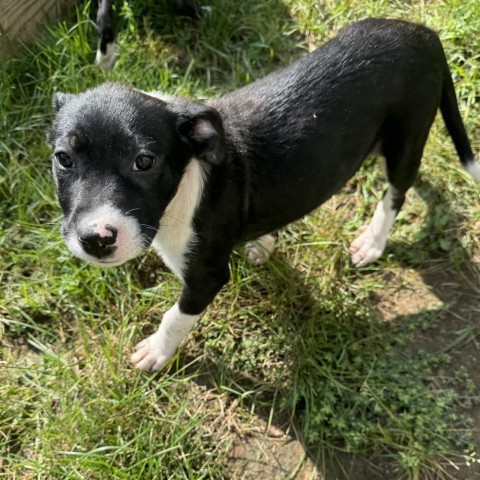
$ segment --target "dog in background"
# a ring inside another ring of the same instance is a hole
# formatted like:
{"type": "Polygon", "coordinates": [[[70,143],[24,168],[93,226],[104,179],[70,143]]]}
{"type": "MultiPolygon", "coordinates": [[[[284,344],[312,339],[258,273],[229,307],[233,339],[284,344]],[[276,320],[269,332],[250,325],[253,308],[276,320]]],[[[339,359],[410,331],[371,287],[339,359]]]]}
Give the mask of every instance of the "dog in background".
{"type": "MultiPolygon", "coordinates": [[[[101,70],[109,70],[114,66],[118,54],[115,42],[116,35],[115,22],[115,17],[112,0],[99,0],[96,20],[98,28],[99,40],[95,63],[101,70]]],[[[199,9],[196,0],[171,0],[172,6],[174,10],[178,15],[187,16],[193,19],[199,18],[199,9]]]]}
{"type": "Polygon", "coordinates": [[[439,108],[463,167],[480,183],[480,164],[476,162],[461,118],[446,58],[437,34],[426,27],[398,20],[367,19],[342,30],[338,36],[292,65],[244,87],[204,103],[154,92],[149,93],[109,82],[77,95],[58,93],[54,99],[55,118],[48,137],[53,151],[53,173],[63,214],[62,234],[72,254],[101,266],[117,266],[142,253],[151,244],[168,266],[185,284],[178,302],[166,312],[157,331],[138,345],[131,362],[140,369],[153,370],[163,367],[192,327],[229,278],[229,255],[236,244],[247,241],[247,256],[254,265],[264,262],[273,249],[271,232],[306,215],[342,188],[372,151],[383,156],[389,185],[368,226],[349,247],[353,264],[360,267],[378,259],[385,247],[387,236],[415,178],[434,117],[439,108]]]}

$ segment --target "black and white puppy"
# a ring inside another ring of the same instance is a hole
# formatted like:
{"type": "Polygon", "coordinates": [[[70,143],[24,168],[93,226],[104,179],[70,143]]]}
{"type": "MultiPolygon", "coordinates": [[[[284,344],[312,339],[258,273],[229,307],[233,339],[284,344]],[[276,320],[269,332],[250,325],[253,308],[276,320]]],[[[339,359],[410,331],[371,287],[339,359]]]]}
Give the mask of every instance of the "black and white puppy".
{"type": "Polygon", "coordinates": [[[146,93],[111,82],[77,95],[56,94],[54,104],[56,115],[48,138],[53,150],[53,171],[64,216],[62,233],[72,254],[98,265],[119,265],[138,255],[151,244],[175,274],[183,280],[184,286],[180,299],[164,316],[158,331],[139,344],[131,360],[140,369],[161,369],[229,277],[229,256],[236,243],[258,241],[247,245],[249,260],[261,264],[273,249],[273,238],[267,234],[309,213],[340,189],[372,151],[384,156],[389,185],[367,228],[351,245],[352,262],[360,267],[379,258],[385,247],[387,235],[415,177],[435,114],[440,109],[463,166],[480,182],[480,165],[474,158],[459,111],[444,52],[436,33],[423,26],[395,20],[370,19],[355,23],[319,49],[286,68],[206,104],[154,93],[146,93]]]}

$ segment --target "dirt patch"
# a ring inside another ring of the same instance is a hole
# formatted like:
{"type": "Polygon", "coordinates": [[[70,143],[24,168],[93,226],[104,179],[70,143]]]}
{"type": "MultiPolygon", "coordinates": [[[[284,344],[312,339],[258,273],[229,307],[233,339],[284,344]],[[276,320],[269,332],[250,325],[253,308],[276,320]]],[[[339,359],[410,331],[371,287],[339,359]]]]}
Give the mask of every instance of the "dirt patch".
{"type": "Polygon", "coordinates": [[[437,309],[440,305],[441,301],[423,281],[420,275],[413,270],[403,270],[400,276],[389,275],[387,287],[375,292],[379,302],[374,305],[376,309],[380,312],[385,321],[389,321],[400,316],[413,315],[417,314],[423,310],[437,309]]]}
{"type": "Polygon", "coordinates": [[[224,465],[228,473],[228,478],[234,480],[282,480],[286,479],[305,480],[325,480],[318,472],[314,462],[306,451],[287,418],[276,419],[276,423],[282,427],[275,426],[267,421],[268,415],[256,415],[252,416],[246,412],[238,399],[232,401],[227,393],[219,393],[217,389],[211,385],[206,377],[198,377],[196,388],[198,392],[197,398],[203,398],[201,409],[205,412],[206,418],[203,426],[215,445],[227,445],[221,456],[224,465]]]}
{"type": "Polygon", "coordinates": [[[389,478],[396,478],[390,464],[384,460],[366,458],[345,453],[338,450],[330,458],[322,458],[322,452],[313,450],[306,451],[303,445],[292,430],[287,432],[283,429],[268,425],[263,419],[256,417],[251,425],[251,429],[246,434],[234,436],[226,456],[225,460],[231,480],[381,480],[389,478]]]}
{"type": "Polygon", "coordinates": [[[269,426],[263,419],[255,419],[255,430],[251,430],[244,438],[235,438],[227,454],[227,460],[232,479],[239,480],[255,480],[259,479],[280,480],[286,479],[305,480],[315,480],[324,478],[318,472],[313,462],[308,456],[302,444],[297,440],[276,427],[269,426]]]}

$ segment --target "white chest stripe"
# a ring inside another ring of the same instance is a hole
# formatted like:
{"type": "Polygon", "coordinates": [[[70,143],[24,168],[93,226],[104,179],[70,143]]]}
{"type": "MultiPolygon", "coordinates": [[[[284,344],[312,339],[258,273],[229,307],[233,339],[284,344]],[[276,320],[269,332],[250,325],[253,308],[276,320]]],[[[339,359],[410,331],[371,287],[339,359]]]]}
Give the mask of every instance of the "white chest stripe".
{"type": "Polygon", "coordinates": [[[185,265],[185,255],[195,243],[195,234],[192,223],[194,215],[201,199],[205,181],[205,172],[201,164],[197,159],[193,158],[188,165],[180,183],[176,194],[167,207],[161,219],[159,230],[152,244],[157,253],[161,256],[168,267],[178,276],[182,278],[185,265]]]}

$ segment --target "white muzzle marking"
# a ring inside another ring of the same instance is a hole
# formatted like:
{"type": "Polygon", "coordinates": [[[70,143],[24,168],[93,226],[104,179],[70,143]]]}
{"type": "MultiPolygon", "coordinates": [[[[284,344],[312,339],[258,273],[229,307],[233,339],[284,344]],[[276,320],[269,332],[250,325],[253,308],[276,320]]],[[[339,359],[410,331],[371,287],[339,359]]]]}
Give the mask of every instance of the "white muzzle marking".
{"type": "Polygon", "coordinates": [[[86,252],[83,247],[76,229],[72,228],[64,235],[66,244],[71,253],[82,259],[101,266],[117,266],[137,256],[143,252],[145,248],[140,225],[136,219],[125,214],[115,207],[111,205],[105,205],[91,211],[86,215],[82,217],[76,226],[79,230],[86,229],[90,229],[102,237],[107,237],[111,236],[110,226],[116,229],[116,241],[112,246],[116,247],[113,253],[103,258],[98,258],[86,252]]]}

